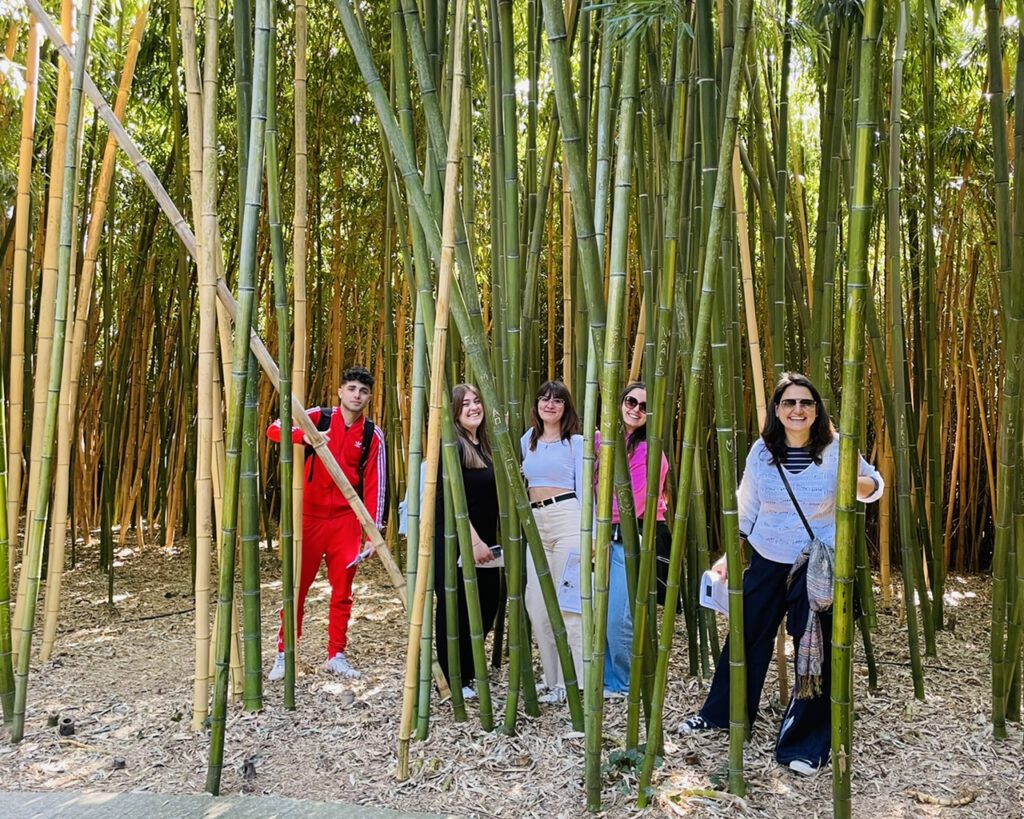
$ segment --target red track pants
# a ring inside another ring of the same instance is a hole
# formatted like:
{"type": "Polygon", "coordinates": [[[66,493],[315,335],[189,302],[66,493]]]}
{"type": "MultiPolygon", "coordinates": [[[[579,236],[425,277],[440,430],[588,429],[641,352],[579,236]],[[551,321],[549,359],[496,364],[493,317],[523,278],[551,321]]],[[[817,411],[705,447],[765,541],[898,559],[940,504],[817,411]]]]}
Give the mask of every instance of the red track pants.
{"type": "MultiPolygon", "coordinates": [[[[362,539],[360,523],[353,512],[347,510],[341,514],[329,519],[304,516],[301,568],[298,592],[298,606],[297,637],[301,637],[306,596],[319,571],[321,563],[326,559],[328,579],[331,587],[331,595],[328,632],[328,659],[345,650],[352,603],[352,585],[357,567],[346,568],[358,554],[362,539]]],[[[284,652],[283,615],[281,611],[282,623],[278,636],[278,652],[284,652]]]]}

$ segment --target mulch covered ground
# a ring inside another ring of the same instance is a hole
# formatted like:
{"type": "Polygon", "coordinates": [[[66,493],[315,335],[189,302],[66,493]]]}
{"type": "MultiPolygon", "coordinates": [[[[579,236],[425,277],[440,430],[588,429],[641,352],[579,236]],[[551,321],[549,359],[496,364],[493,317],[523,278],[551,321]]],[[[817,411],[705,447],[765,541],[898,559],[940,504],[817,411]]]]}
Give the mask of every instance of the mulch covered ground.
{"type": "MultiPolygon", "coordinates": [[[[394,777],[405,651],[404,616],[377,563],[359,571],[348,655],[364,673],[358,681],[341,680],[322,671],[329,587],[321,580],[311,591],[296,712],[283,710],[281,685],[267,685],[264,711],[251,715],[233,706],[228,723],[223,792],[274,795],[484,817],[585,817],[582,735],[573,731],[564,705],[544,705],[540,719],[522,717],[516,737],[482,731],[472,703],[469,722],[455,724],[448,704],[435,702],[429,739],[412,745],[412,778],[401,784],[394,777]]],[[[1,788],[35,790],[86,789],[171,793],[203,790],[209,736],[191,732],[193,621],[186,554],[169,554],[150,546],[138,553],[123,551],[116,581],[116,608],[107,608],[105,582],[91,550],[80,550],[80,567],[67,573],[58,650],[50,663],[32,668],[25,739],[16,747],[0,732],[1,788]],[[74,718],[75,736],[62,739],[46,722],[50,714],[74,718]]],[[[1020,726],[1011,726],[1009,740],[993,741],[989,724],[989,580],[950,576],[947,605],[954,628],[938,636],[939,657],[926,659],[926,701],[914,700],[900,611],[881,612],[875,639],[881,690],[869,693],[863,657],[858,654],[853,798],[855,815],[867,817],[1024,817],[1024,758],[1020,726]]],[[[603,795],[606,815],[761,816],[806,819],[831,816],[831,778],[828,771],[806,780],[776,766],[771,753],[780,712],[773,670],[766,686],[765,706],[745,755],[749,794],[741,801],[722,792],[727,735],[669,736],[664,765],[656,772],[657,799],[649,811],[637,812],[635,772],[609,765],[603,795]]],[[[684,676],[685,648],[678,638],[665,725],[672,726],[700,706],[708,682],[684,676]]],[[[272,557],[264,565],[264,648],[270,662],[280,588],[272,557]]],[[[625,703],[611,700],[606,708],[606,748],[612,752],[625,733],[625,703]]],[[[498,708],[505,701],[502,674],[492,686],[498,708]]]]}

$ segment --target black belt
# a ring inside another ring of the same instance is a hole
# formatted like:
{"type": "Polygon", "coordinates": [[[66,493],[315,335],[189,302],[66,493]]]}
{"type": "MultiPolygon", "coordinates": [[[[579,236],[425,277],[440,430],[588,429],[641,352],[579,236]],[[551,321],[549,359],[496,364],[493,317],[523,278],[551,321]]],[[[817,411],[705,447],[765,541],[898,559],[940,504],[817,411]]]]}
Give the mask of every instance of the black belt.
{"type": "Polygon", "coordinates": [[[562,501],[576,498],[575,492],[567,492],[539,501],[531,502],[531,507],[537,509],[545,507],[562,501]]]}

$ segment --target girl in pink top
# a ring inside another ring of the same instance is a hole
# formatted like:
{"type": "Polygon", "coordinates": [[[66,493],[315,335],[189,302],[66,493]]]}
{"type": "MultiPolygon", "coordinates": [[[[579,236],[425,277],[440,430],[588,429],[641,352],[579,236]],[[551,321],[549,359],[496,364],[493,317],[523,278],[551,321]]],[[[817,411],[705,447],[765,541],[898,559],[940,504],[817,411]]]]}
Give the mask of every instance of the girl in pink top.
{"type": "MultiPolygon", "coordinates": [[[[628,690],[633,636],[633,620],[630,605],[617,499],[613,496],[611,557],[610,566],[607,638],[604,684],[607,692],[620,693],[628,690]]],[[[647,394],[644,382],[633,382],[623,391],[620,403],[632,491],[638,526],[642,533],[647,493],[647,394]]],[[[663,452],[661,458],[656,515],[655,553],[658,603],[664,602],[671,542],[671,533],[666,523],[667,505],[665,490],[668,462],[663,452]]]]}

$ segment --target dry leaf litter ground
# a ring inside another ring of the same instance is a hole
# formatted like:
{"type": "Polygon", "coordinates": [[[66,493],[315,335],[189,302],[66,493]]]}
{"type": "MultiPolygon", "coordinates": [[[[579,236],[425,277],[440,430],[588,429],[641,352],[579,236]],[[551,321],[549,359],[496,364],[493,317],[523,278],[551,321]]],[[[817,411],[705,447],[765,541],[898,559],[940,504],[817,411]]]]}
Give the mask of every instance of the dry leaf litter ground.
{"type": "MultiPolygon", "coordinates": [[[[264,794],[482,817],[584,817],[582,735],[572,731],[565,706],[545,705],[539,719],[522,717],[516,737],[480,730],[475,702],[469,705],[470,722],[454,723],[449,704],[434,702],[430,739],[412,744],[410,780],[399,784],[394,777],[405,651],[404,617],[378,563],[358,572],[348,656],[364,672],[361,680],[345,681],[322,672],[329,587],[321,577],[310,593],[296,712],[283,710],[281,684],[266,685],[264,711],[251,715],[233,706],[228,721],[223,793],[264,794]]],[[[150,548],[121,551],[115,587],[116,607],[107,607],[105,577],[95,569],[95,552],[81,549],[78,568],[67,573],[59,643],[52,661],[32,667],[25,739],[15,747],[0,733],[1,787],[10,790],[137,790],[163,793],[196,792],[204,789],[208,736],[190,731],[193,654],[193,607],[188,588],[187,555],[150,548]],[[46,724],[50,714],[74,718],[76,735],[64,739],[46,724]]],[[[1011,726],[1009,740],[994,742],[988,722],[989,672],[988,662],[989,580],[950,576],[948,609],[954,628],[938,635],[939,657],[926,659],[926,701],[913,700],[904,629],[897,611],[880,613],[876,640],[880,691],[869,693],[862,651],[858,651],[853,795],[855,815],[863,817],[1024,817],[1024,774],[1020,726],[1011,726]]],[[[727,745],[725,733],[667,737],[665,764],[656,772],[657,799],[648,811],[635,810],[635,771],[609,770],[602,793],[607,815],[753,816],[808,819],[831,816],[831,776],[826,772],[806,780],[776,766],[771,753],[780,713],[774,668],[746,756],[748,796],[739,801],[721,792],[727,745]]],[[[683,633],[677,639],[665,719],[670,728],[701,705],[708,682],[687,677],[683,633]]],[[[272,655],[280,588],[275,560],[264,552],[263,620],[265,667],[272,655]]],[[[614,751],[625,733],[624,701],[606,703],[606,752],[614,751]]],[[[494,694],[499,724],[504,697],[503,673],[495,672],[494,694]]]]}

